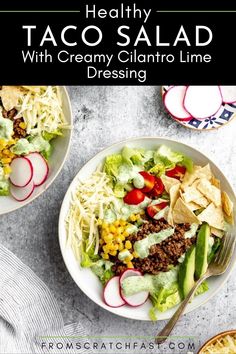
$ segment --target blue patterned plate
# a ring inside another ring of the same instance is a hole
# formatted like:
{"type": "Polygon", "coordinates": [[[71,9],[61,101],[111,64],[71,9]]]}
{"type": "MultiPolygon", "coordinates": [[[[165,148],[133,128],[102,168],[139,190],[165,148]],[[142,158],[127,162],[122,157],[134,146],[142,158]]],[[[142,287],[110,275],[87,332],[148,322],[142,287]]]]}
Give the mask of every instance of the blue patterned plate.
{"type": "MultiPolygon", "coordinates": [[[[199,130],[208,130],[217,129],[228,123],[233,120],[236,116],[236,103],[234,104],[225,104],[223,102],[220,108],[216,114],[203,120],[199,120],[194,118],[189,121],[182,121],[175,119],[172,115],[171,117],[176,121],[187,128],[199,130]]],[[[162,92],[163,94],[172,86],[162,86],[162,92]]]]}

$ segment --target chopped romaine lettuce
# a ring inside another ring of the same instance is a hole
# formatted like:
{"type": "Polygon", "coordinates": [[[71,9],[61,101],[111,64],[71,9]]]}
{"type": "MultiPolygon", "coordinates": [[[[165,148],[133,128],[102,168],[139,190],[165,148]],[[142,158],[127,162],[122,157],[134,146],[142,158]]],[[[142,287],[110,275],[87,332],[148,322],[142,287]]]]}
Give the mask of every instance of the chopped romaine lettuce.
{"type": "Polygon", "coordinates": [[[96,263],[93,264],[91,268],[94,273],[98,276],[103,285],[105,285],[108,280],[114,275],[114,273],[111,268],[112,268],[113,263],[109,261],[99,259],[96,263]]]}
{"type": "Polygon", "coordinates": [[[42,134],[43,139],[47,141],[50,141],[58,136],[62,136],[63,135],[61,131],[62,130],[57,130],[53,132],[50,132],[44,131],[42,134]]]}
{"type": "Polygon", "coordinates": [[[125,146],[122,151],[122,155],[124,162],[125,162],[132,165],[135,164],[140,165],[138,164],[142,164],[143,157],[142,152],[142,150],[136,149],[131,148],[127,146],[125,146]]]}
{"type": "Polygon", "coordinates": [[[160,161],[162,161],[168,170],[172,168],[177,164],[185,166],[188,171],[191,172],[193,168],[193,163],[191,159],[181,153],[172,151],[168,146],[162,145],[157,151],[154,156],[154,162],[156,163],[160,161]]]}
{"type": "Polygon", "coordinates": [[[0,182],[0,196],[8,196],[10,192],[9,187],[10,189],[10,184],[8,180],[3,180],[1,181],[0,182]]]}
{"type": "Polygon", "coordinates": [[[12,146],[11,149],[12,152],[17,155],[26,155],[32,152],[44,152],[45,157],[50,155],[51,150],[51,146],[49,142],[45,140],[44,140],[42,136],[36,136],[28,140],[24,138],[18,140],[15,145],[12,146]]]}
{"type": "Polygon", "coordinates": [[[95,244],[94,244],[87,250],[86,250],[88,242],[86,242],[84,246],[84,249],[81,250],[81,261],[80,263],[81,267],[87,268],[91,267],[98,261],[100,257],[99,255],[95,255],[94,252],[95,248],[95,244]]]}
{"type": "Polygon", "coordinates": [[[105,161],[104,168],[104,172],[108,175],[116,178],[117,174],[118,176],[120,166],[122,165],[123,161],[122,155],[120,154],[115,154],[107,156],[105,161]]]}
{"type": "MultiPolygon", "coordinates": [[[[182,301],[181,300],[178,288],[178,284],[177,282],[173,282],[169,287],[164,287],[157,291],[150,294],[150,298],[153,305],[149,313],[150,317],[153,321],[157,320],[157,311],[164,312],[180,303],[182,301]]],[[[208,285],[206,281],[204,281],[199,287],[196,292],[195,296],[201,295],[209,289],[208,285]]]]}

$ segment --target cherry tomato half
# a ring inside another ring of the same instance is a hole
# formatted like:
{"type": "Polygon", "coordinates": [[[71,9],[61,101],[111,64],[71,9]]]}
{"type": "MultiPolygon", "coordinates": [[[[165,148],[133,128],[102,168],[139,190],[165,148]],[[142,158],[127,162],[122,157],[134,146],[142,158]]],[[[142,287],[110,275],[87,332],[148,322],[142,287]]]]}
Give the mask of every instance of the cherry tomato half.
{"type": "Polygon", "coordinates": [[[165,190],[164,185],[161,179],[162,178],[155,177],[155,181],[153,189],[150,191],[149,196],[152,197],[156,197],[161,195],[164,191],[165,190]]]}
{"type": "Polygon", "coordinates": [[[141,190],[144,194],[145,193],[149,192],[153,189],[155,182],[155,177],[149,173],[145,171],[138,172],[141,174],[144,179],[145,188],[144,186],[141,190]]]}
{"type": "Polygon", "coordinates": [[[148,215],[152,218],[161,210],[165,208],[168,204],[168,202],[162,202],[160,203],[155,205],[151,205],[147,207],[147,211],[148,215]]]}
{"type": "Polygon", "coordinates": [[[136,205],[140,203],[144,200],[145,196],[143,192],[141,190],[137,189],[134,189],[127,193],[123,200],[124,200],[125,203],[131,205],[133,204],[136,205]]]}
{"type": "Polygon", "coordinates": [[[166,175],[169,177],[175,178],[179,180],[180,179],[183,177],[186,171],[186,168],[183,166],[176,165],[172,170],[166,171],[166,175]]]}

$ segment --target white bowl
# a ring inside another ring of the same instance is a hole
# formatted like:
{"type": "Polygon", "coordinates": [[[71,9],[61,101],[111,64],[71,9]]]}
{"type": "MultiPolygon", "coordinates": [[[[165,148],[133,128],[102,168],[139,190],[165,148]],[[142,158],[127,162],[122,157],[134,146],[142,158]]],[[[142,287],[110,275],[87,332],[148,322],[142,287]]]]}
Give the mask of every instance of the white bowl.
{"type": "MultiPolygon", "coordinates": [[[[229,195],[235,206],[236,204],[236,198],[232,188],[224,175],[214,163],[207,157],[195,149],[182,143],[164,138],[150,138],[137,138],[131,139],[115,144],[100,152],[83,166],[72,182],[64,198],[61,209],[59,221],[59,239],[61,250],[67,269],[78,286],[90,299],[103,308],[117,315],[128,318],[138,320],[150,320],[148,313],[151,306],[149,301],[139,307],[133,308],[128,306],[124,306],[119,308],[111,308],[104,303],[102,296],[103,288],[97,277],[93,274],[91,270],[81,268],[76,260],[72,251],[66,244],[66,239],[65,220],[69,207],[72,193],[75,190],[79,180],[86,180],[107,155],[119,152],[125,145],[141,148],[150,149],[155,149],[158,145],[165,144],[174,150],[179,151],[191,157],[195,164],[203,165],[210,163],[213,172],[216,177],[220,179],[222,187],[229,195]]],[[[187,308],[186,313],[195,309],[203,304],[216,294],[224,283],[225,283],[231,272],[236,258],[236,249],[232,261],[226,273],[220,276],[208,279],[209,286],[209,290],[205,293],[194,298],[187,308]]],[[[174,308],[159,314],[157,318],[161,320],[170,318],[176,309],[174,308]]]]}
{"type": "MultiPolygon", "coordinates": [[[[63,136],[55,139],[52,144],[53,146],[53,151],[51,156],[49,160],[49,174],[46,182],[42,185],[36,188],[32,194],[29,198],[22,202],[16,201],[12,196],[0,197],[0,215],[8,213],[16,210],[30,203],[45,191],[51,184],[55,179],[61,170],[68,154],[71,140],[72,133],[72,129],[65,129],[63,132],[63,136]]],[[[72,113],[70,101],[66,88],[63,86],[61,87],[62,103],[63,111],[67,121],[69,125],[73,125],[72,113]]]]}

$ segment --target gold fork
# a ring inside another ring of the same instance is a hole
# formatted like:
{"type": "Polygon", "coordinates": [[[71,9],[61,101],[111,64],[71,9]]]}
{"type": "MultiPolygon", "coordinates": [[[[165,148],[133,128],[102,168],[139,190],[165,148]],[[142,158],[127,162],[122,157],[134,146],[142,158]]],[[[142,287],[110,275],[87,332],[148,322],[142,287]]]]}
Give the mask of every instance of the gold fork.
{"type": "Polygon", "coordinates": [[[227,269],[230,263],[231,257],[233,253],[235,244],[235,238],[232,234],[228,234],[223,238],[221,246],[215,257],[209,266],[205,274],[198,280],[197,280],[195,284],[187,296],[180,305],[177,310],[171,318],[166,325],[157,336],[155,340],[156,344],[160,344],[164,342],[168,337],[172,331],[177,322],[183,313],[187,305],[192,298],[200,284],[209,277],[213,276],[217,276],[223,274],[227,269]]]}

